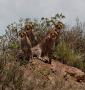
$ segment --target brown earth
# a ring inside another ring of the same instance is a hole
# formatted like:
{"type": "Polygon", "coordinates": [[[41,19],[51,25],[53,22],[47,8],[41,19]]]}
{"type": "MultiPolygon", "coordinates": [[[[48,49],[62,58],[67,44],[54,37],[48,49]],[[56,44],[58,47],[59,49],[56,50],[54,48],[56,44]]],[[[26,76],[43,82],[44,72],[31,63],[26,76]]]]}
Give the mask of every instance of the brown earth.
{"type": "MultiPolygon", "coordinates": [[[[35,81],[36,79],[36,83],[40,83],[40,81],[44,81],[43,80],[47,82],[48,80],[48,82],[52,82],[53,85],[55,85],[55,80],[57,77],[58,81],[63,82],[64,85],[67,86],[70,84],[74,84],[75,83],[77,85],[85,85],[85,73],[78,69],[74,67],[63,64],[56,60],[52,59],[52,63],[50,64],[46,63],[41,61],[36,58],[34,58],[32,62],[30,61],[29,60],[28,64],[20,66],[21,68],[24,72],[23,75],[24,73],[23,78],[23,83],[26,85],[28,85],[29,81],[32,82],[33,80],[35,81]]],[[[15,64],[19,62],[10,62],[12,63],[8,63],[7,66],[8,68],[10,65],[14,65],[12,66],[17,65],[15,64]]],[[[49,60],[48,57],[44,56],[46,57],[42,57],[45,59],[49,60]]]]}
{"type": "MultiPolygon", "coordinates": [[[[46,71],[44,72],[49,71],[51,72],[51,76],[50,74],[48,80],[50,80],[55,77],[57,77],[58,74],[61,78],[64,78],[66,82],[70,81],[68,82],[74,82],[75,81],[77,83],[81,83],[81,84],[85,82],[85,73],[78,69],[74,67],[63,64],[58,61],[57,62],[57,58],[56,60],[52,59],[52,63],[51,64],[45,63],[37,59],[34,59],[32,63],[33,65],[33,63],[37,63],[36,68],[37,71],[41,70],[42,68],[46,68],[46,71]]],[[[46,57],[42,57],[45,59],[49,60],[47,56],[44,56],[46,57]]],[[[45,76],[44,73],[43,75],[45,76]]]]}

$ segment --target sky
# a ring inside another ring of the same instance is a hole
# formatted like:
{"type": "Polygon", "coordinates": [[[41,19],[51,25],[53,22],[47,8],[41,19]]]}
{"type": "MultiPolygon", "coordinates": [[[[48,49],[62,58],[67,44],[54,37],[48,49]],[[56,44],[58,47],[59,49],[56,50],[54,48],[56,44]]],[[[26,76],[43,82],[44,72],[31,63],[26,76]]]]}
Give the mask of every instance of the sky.
{"type": "Polygon", "coordinates": [[[76,20],[75,22],[76,17],[78,17],[80,21],[81,22],[85,22],[84,17],[85,19],[85,0],[0,0],[0,35],[1,35],[5,34],[6,26],[7,26],[12,23],[14,22],[18,23],[20,18],[28,18],[28,17],[32,19],[37,18],[43,18],[41,17],[49,18],[54,16],[58,13],[59,14],[63,13],[61,14],[65,15],[65,19],[62,20],[63,23],[70,25],[72,25],[72,26],[76,24],[76,20]]]}

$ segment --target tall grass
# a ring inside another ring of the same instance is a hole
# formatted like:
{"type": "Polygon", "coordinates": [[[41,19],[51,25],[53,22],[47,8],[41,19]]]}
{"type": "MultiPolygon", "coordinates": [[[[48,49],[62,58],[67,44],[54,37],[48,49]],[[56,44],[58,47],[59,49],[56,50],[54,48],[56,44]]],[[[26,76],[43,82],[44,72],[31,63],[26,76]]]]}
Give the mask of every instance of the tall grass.
{"type": "Polygon", "coordinates": [[[85,71],[85,70],[84,70],[85,66],[83,62],[84,62],[84,58],[82,56],[80,52],[76,52],[75,54],[74,50],[70,49],[71,48],[67,46],[65,42],[66,41],[60,41],[57,47],[55,47],[55,49],[54,54],[53,52],[54,57],[58,58],[59,60],[60,61],[65,64],[73,66],[82,70],[82,71],[85,71]]]}

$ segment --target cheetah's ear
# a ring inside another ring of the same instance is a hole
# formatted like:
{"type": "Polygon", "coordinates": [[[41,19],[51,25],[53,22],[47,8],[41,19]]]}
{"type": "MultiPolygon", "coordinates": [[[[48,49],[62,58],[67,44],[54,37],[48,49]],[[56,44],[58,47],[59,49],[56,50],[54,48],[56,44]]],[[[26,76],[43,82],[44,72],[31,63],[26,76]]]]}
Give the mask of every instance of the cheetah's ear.
{"type": "Polygon", "coordinates": [[[58,35],[58,34],[55,30],[55,34],[58,35]]]}
{"type": "Polygon", "coordinates": [[[55,27],[58,27],[58,25],[59,24],[55,23],[55,27]]]}
{"type": "Polygon", "coordinates": [[[51,32],[48,36],[48,39],[51,38],[51,32]]]}
{"type": "Polygon", "coordinates": [[[32,29],[32,24],[29,24],[30,29],[32,29]]]}
{"type": "Polygon", "coordinates": [[[34,24],[32,24],[32,28],[34,28],[34,24]]]}
{"type": "Polygon", "coordinates": [[[25,36],[26,34],[26,32],[24,31],[25,36]]]}

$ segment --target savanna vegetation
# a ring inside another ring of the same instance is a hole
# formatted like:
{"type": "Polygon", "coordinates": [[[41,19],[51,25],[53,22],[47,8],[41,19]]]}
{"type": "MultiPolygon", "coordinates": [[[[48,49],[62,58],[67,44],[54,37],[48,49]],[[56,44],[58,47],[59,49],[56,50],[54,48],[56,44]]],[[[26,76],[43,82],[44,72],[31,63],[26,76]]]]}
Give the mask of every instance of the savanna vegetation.
{"type": "MultiPolygon", "coordinates": [[[[21,61],[16,62],[17,60],[16,55],[18,51],[21,47],[20,48],[19,37],[18,33],[20,30],[24,30],[24,26],[29,23],[34,25],[34,28],[33,28],[38,39],[37,43],[43,39],[47,34],[49,31],[54,29],[55,28],[54,24],[58,22],[59,22],[63,23],[63,27],[61,31],[60,40],[53,53],[53,56],[58,60],[63,63],[77,68],[85,72],[85,22],[81,23],[77,17],[76,20],[76,25],[72,27],[69,28],[68,23],[67,25],[60,21],[63,19],[65,19],[65,16],[61,14],[56,14],[55,16],[50,18],[51,19],[42,17],[39,21],[38,17],[33,20],[30,19],[32,18],[20,18],[19,23],[17,23],[15,22],[7,26],[7,28],[5,31],[6,33],[2,36],[0,36],[0,88],[2,88],[2,90],[38,90],[50,90],[49,87],[52,82],[47,82],[46,80],[42,80],[40,76],[38,75],[43,74],[43,73],[46,69],[45,67],[43,70],[39,70],[39,72],[33,75],[35,76],[31,77],[33,78],[30,82],[30,79],[28,82],[24,82],[23,76],[24,74],[24,70],[22,69],[23,65],[26,69],[28,63],[29,62],[25,60],[23,61],[19,60],[21,61]],[[40,83],[37,83],[35,79],[38,79],[36,78],[40,78],[40,81],[37,81],[40,83]],[[13,63],[11,66],[10,63],[13,63]]],[[[70,85],[66,87],[65,88],[64,81],[59,79],[59,77],[55,79],[55,81],[56,85],[50,86],[51,90],[56,90],[57,87],[57,90],[67,90],[69,89],[76,90],[79,88],[85,89],[84,87],[75,87],[72,85],[70,85]]],[[[29,70],[33,70],[30,72],[35,72],[35,68],[36,64],[35,65],[33,64],[30,68],[29,66],[29,70]]],[[[52,72],[48,71],[45,73],[46,77],[52,72]]],[[[27,76],[30,77],[30,76],[31,75],[27,76]]]]}

